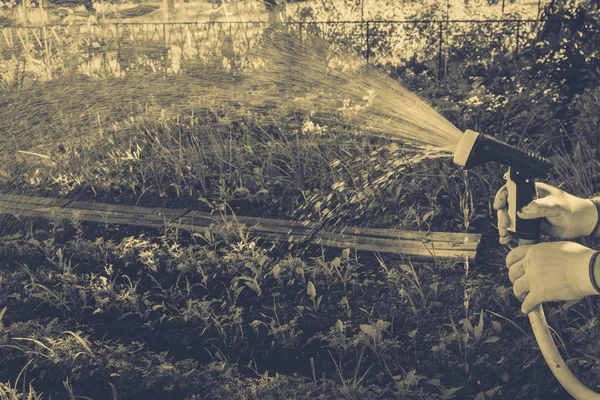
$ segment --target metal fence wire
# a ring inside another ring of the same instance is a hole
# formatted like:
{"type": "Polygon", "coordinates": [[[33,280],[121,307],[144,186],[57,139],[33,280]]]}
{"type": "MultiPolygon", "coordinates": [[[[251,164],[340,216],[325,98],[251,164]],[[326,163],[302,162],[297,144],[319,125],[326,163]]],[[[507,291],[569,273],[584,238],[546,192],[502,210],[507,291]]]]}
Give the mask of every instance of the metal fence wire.
{"type": "MultiPolygon", "coordinates": [[[[8,27],[0,29],[0,79],[10,79],[11,68],[22,68],[24,74],[34,74],[39,79],[49,78],[58,74],[76,71],[89,75],[97,75],[154,72],[180,73],[199,64],[213,62],[217,58],[237,59],[240,66],[250,50],[257,46],[272,27],[269,22],[171,22],[167,23],[116,23],[77,25],[50,25],[39,27],[8,27]]],[[[493,62],[500,57],[518,54],[522,49],[535,41],[540,20],[503,19],[499,20],[421,20],[399,21],[376,20],[370,21],[288,22],[280,25],[302,38],[312,34],[326,39],[335,45],[354,50],[370,63],[395,67],[415,66],[435,72],[442,78],[452,66],[470,61],[493,62]]]]}

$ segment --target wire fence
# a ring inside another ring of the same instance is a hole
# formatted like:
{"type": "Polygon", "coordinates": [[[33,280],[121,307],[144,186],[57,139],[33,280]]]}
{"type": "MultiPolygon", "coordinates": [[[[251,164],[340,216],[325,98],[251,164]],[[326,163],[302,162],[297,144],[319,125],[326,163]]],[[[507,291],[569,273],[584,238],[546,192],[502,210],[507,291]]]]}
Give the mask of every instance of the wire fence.
{"type": "MultiPolygon", "coordinates": [[[[238,67],[251,64],[248,55],[274,27],[269,22],[214,22],[120,23],[73,25],[50,25],[38,27],[9,27],[0,29],[0,82],[14,82],[20,75],[45,80],[62,73],[77,72],[93,76],[153,72],[180,73],[217,60],[235,60],[238,67]]],[[[392,21],[386,20],[319,22],[289,22],[282,25],[301,38],[314,35],[327,39],[334,45],[353,50],[370,63],[398,68],[411,67],[433,71],[441,78],[454,66],[471,62],[492,63],[503,57],[518,55],[523,49],[536,41],[538,28],[543,21],[533,20],[503,19],[499,20],[426,20],[392,21]]]]}

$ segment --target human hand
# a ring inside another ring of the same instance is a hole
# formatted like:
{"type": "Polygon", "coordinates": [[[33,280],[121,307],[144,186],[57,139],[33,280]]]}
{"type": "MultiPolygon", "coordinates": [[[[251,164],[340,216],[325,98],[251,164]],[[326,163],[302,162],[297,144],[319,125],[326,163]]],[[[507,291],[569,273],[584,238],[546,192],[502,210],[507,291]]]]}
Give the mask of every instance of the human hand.
{"type": "MultiPolygon", "coordinates": [[[[598,212],[593,202],[588,199],[584,199],[571,195],[560,189],[544,183],[536,182],[536,188],[539,198],[534,200],[517,212],[518,216],[523,219],[541,218],[541,232],[555,238],[568,239],[592,234],[598,218],[598,212]]],[[[505,184],[496,194],[493,207],[497,211],[500,240],[500,244],[508,244],[513,238],[512,234],[506,229],[511,223],[508,211],[508,190],[505,184]]]]}
{"type": "Polygon", "coordinates": [[[542,243],[520,246],[512,250],[506,258],[506,264],[509,269],[509,278],[514,285],[513,289],[516,296],[522,301],[522,312],[527,314],[543,302],[550,301],[561,301],[578,300],[589,295],[598,294],[590,280],[589,265],[594,250],[573,242],[564,241],[562,242],[542,243]]]}

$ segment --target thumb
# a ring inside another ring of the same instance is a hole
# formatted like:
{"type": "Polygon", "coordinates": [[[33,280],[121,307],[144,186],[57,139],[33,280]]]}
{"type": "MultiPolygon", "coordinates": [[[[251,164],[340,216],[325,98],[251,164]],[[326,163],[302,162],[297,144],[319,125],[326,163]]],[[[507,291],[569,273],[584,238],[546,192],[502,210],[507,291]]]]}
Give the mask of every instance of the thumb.
{"type": "Polygon", "coordinates": [[[546,197],[534,200],[520,210],[518,212],[518,216],[523,219],[531,219],[540,218],[557,217],[560,215],[560,211],[558,207],[554,198],[550,197],[546,197]]]}
{"type": "Polygon", "coordinates": [[[536,192],[537,190],[538,197],[542,198],[545,197],[558,194],[562,192],[562,190],[548,184],[541,182],[535,182],[536,192]]]}
{"type": "Polygon", "coordinates": [[[521,310],[524,314],[528,314],[531,312],[541,304],[541,302],[534,293],[530,292],[526,297],[522,304],[521,309],[521,310]]]}
{"type": "Polygon", "coordinates": [[[505,208],[506,206],[508,194],[506,185],[503,185],[498,191],[495,196],[493,204],[493,209],[495,210],[499,210],[505,208]]]}

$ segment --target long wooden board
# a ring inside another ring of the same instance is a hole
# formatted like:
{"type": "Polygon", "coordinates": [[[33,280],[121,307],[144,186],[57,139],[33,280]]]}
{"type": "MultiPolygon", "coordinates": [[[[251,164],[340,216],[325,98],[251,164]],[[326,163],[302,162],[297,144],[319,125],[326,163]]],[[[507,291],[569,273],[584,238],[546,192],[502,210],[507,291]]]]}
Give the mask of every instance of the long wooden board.
{"type": "Polygon", "coordinates": [[[236,221],[247,226],[249,234],[257,238],[281,242],[300,243],[308,243],[339,248],[350,248],[363,251],[403,254],[415,259],[450,258],[468,258],[474,260],[480,240],[480,235],[459,233],[406,231],[387,229],[351,227],[327,227],[320,229],[317,223],[239,216],[215,216],[208,213],[193,210],[120,205],[63,199],[34,197],[14,195],[0,195],[0,213],[54,219],[66,219],[108,224],[120,224],[155,228],[176,227],[193,231],[204,231],[209,225],[236,221]]]}

